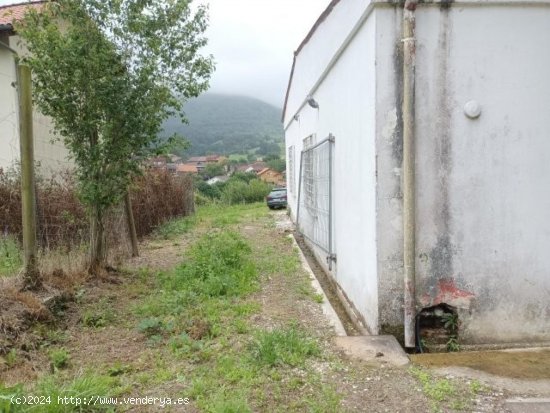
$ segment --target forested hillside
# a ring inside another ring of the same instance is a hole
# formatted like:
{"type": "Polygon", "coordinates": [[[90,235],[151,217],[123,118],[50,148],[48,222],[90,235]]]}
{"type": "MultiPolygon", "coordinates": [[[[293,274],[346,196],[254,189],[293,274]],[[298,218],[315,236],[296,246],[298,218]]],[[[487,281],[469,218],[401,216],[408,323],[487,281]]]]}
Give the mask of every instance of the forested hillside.
{"type": "Polygon", "coordinates": [[[168,120],[165,124],[165,135],[171,135],[176,132],[188,139],[192,145],[186,153],[193,155],[202,155],[214,153],[226,155],[235,154],[246,154],[256,150],[257,155],[280,154],[283,140],[283,130],[280,120],[281,110],[260,100],[243,96],[212,94],[205,94],[196,99],[190,101],[185,105],[185,109],[189,124],[184,126],[177,117],[168,120]]]}

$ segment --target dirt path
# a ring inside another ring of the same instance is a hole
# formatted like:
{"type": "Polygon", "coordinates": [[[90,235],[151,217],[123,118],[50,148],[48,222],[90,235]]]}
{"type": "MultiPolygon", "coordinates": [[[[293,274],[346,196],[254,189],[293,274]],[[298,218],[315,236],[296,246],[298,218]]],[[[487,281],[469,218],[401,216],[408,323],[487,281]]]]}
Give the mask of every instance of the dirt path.
{"type": "MultiPolygon", "coordinates": [[[[200,210],[193,228],[164,240],[154,240],[142,246],[142,257],[128,262],[127,271],[105,281],[87,284],[77,291],[76,301],[65,308],[57,324],[37,326],[31,333],[40,338],[32,348],[18,349],[8,366],[0,367],[0,395],[9,393],[11,387],[21,382],[24,394],[64,394],[81,391],[83,385],[88,395],[106,392],[113,397],[154,397],[187,398],[188,404],[165,406],[162,411],[257,412],[287,411],[300,412],[404,412],[457,411],[506,412],[503,402],[506,397],[521,394],[491,388],[476,380],[447,373],[442,376],[427,368],[413,367],[397,368],[383,362],[368,363],[346,358],[332,343],[333,332],[323,314],[318,296],[312,288],[307,274],[301,269],[297,252],[288,236],[290,228],[281,212],[270,212],[262,205],[212,209],[200,210]],[[207,235],[213,240],[227,232],[243,238],[250,249],[250,257],[245,259],[253,261],[259,286],[253,292],[224,297],[205,296],[197,300],[192,290],[172,283],[180,270],[172,270],[182,262],[192,262],[202,250],[193,250],[195,243],[207,235]]],[[[114,411],[150,412],[159,411],[160,405],[126,405],[117,405],[114,411]]],[[[108,406],[87,407],[89,411],[108,411],[108,406]]],[[[67,408],[49,411],[73,411],[67,408]]]]}

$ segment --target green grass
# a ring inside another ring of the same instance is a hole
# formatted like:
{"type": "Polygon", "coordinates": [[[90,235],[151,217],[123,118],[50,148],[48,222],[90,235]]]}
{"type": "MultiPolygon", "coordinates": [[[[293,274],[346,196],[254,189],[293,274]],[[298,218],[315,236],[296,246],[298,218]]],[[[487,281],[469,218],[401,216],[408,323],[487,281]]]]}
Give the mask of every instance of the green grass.
{"type": "Polygon", "coordinates": [[[0,384],[0,412],[5,413],[33,412],[49,413],[94,412],[109,412],[114,411],[113,406],[103,405],[84,405],[84,399],[90,400],[93,396],[108,397],[117,395],[119,383],[114,377],[97,375],[90,372],[86,372],[70,379],[66,379],[57,375],[48,375],[39,380],[30,391],[23,390],[23,386],[5,387],[0,384]],[[42,400],[43,404],[23,404],[11,403],[12,397],[25,396],[31,394],[35,396],[35,400],[42,400]],[[73,397],[74,403],[58,403],[58,400],[66,398],[73,397]]]}
{"type": "Polygon", "coordinates": [[[68,367],[69,363],[69,358],[70,360],[69,354],[66,349],[62,348],[57,349],[53,349],[49,351],[48,355],[50,362],[54,369],[62,369],[68,367]]]}
{"type": "Polygon", "coordinates": [[[18,242],[17,242],[13,237],[7,236],[9,237],[0,237],[0,276],[9,276],[14,275],[17,271],[23,265],[22,258],[22,253],[18,242]]]}
{"type": "Polygon", "coordinates": [[[423,393],[431,400],[431,407],[433,412],[441,412],[450,409],[454,411],[469,411],[472,406],[472,400],[475,399],[477,394],[487,390],[479,381],[475,380],[471,381],[468,385],[457,380],[453,380],[446,378],[439,378],[432,375],[425,370],[417,367],[413,367],[408,370],[421,384],[423,393]]]}
{"type": "Polygon", "coordinates": [[[104,327],[113,323],[116,319],[116,314],[112,308],[112,304],[106,298],[102,298],[96,304],[89,308],[85,310],[82,316],[81,320],[84,325],[88,327],[97,328],[104,327]]]}
{"type": "Polygon", "coordinates": [[[256,361],[261,365],[265,365],[271,367],[279,365],[299,366],[303,366],[308,358],[320,355],[320,350],[315,340],[310,337],[296,326],[293,325],[287,328],[277,329],[270,331],[263,331],[257,334],[256,340],[252,345],[252,353],[256,361]]]}
{"type": "Polygon", "coordinates": [[[167,222],[159,226],[154,232],[154,236],[158,238],[167,240],[172,239],[187,233],[195,226],[197,221],[195,216],[188,216],[190,217],[179,218],[167,221],[167,222]]]}
{"type": "Polygon", "coordinates": [[[410,370],[413,375],[418,379],[422,386],[424,393],[430,398],[435,401],[440,402],[450,399],[452,396],[456,395],[457,391],[453,384],[447,379],[441,379],[433,377],[426,371],[416,368],[411,368],[410,370]]]}
{"type": "MultiPolygon", "coordinates": [[[[172,270],[160,272],[142,270],[124,287],[138,294],[126,313],[114,313],[107,298],[88,304],[81,319],[84,326],[96,328],[111,324],[116,328],[131,328],[141,333],[150,348],[138,354],[130,366],[123,361],[103,361],[94,373],[79,374],[76,361],[78,352],[73,352],[65,337],[56,332],[42,331],[44,351],[55,365],[54,358],[71,362],[68,368],[56,367],[55,372],[33,385],[8,389],[0,387],[0,404],[2,395],[15,393],[45,395],[47,391],[54,397],[71,394],[82,397],[87,394],[114,396],[180,384],[185,388],[177,396],[190,397],[197,408],[204,412],[246,412],[250,411],[339,412],[341,398],[334,386],[327,384],[315,368],[316,362],[324,357],[316,339],[295,323],[271,330],[260,329],[252,320],[263,310],[256,293],[264,277],[282,277],[292,295],[299,266],[299,258],[291,248],[258,248],[248,237],[255,239],[255,234],[246,227],[256,223],[254,230],[267,231],[269,211],[263,203],[233,206],[211,205],[199,208],[191,224],[182,219],[170,224],[163,234],[170,238],[188,231],[189,244],[182,263],[172,270]],[[238,230],[244,228],[243,236],[238,230]]],[[[76,407],[54,405],[49,411],[79,411],[76,407]]],[[[81,411],[109,411],[107,407],[86,409],[80,405],[81,411]]],[[[88,302],[84,290],[80,302],[88,302]]],[[[317,299],[309,291],[308,299],[317,299]]],[[[286,239],[277,245],[287,246],[286,239]]]]}

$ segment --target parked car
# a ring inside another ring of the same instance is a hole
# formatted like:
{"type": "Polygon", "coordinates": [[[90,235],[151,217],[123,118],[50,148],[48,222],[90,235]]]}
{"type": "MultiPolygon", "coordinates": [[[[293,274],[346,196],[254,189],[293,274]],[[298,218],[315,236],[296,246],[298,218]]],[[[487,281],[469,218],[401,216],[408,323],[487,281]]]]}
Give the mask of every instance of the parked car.
{"type": "Polygon", "coordinates": [[[287,192],[286,188],[274,188],[269,194],[266,198],[267,205],[270,209],[281,208],[286,208],[287,204],[287,192]]]}

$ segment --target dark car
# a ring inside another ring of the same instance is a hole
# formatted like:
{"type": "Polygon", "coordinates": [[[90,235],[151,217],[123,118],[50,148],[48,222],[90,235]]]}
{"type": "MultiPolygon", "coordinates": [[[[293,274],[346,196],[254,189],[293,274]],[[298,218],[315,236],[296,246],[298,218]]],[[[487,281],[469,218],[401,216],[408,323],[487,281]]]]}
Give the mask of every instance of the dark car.
{"type": "Polygon", "coordinates": [[[286,208],[287,204],[287,192],[286,188],[274,188],[269,194],[266,198],[267,205],[270,209],[279,208],[286,208]]]}

